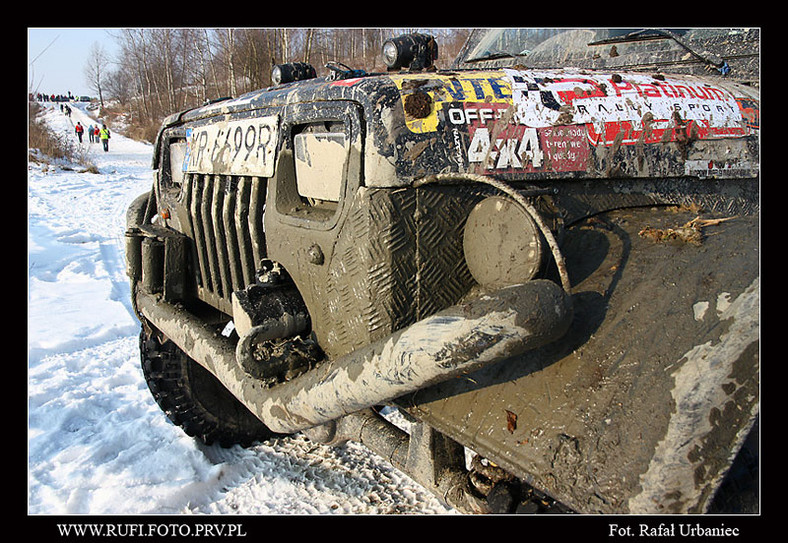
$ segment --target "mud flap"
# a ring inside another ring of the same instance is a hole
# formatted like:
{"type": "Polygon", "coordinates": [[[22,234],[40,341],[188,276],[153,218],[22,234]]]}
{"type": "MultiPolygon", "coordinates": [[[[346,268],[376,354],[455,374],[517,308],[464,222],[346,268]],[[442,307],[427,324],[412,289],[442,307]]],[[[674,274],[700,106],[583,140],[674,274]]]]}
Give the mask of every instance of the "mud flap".
{"type": "Polygon", "coordinates": [[[759,227],[757,214],[707,224],[692,237],[652,235],[676,231],[696,216],[669,208],[642,208],[616,211],[589,219],[568,229],[562,247],[570,275],[575,316],[571,330],[558,342],[418,392],[399,400],[411,414],[471,448],[580,513],[703,513],[758,415],[759,392],[759,227]]]}

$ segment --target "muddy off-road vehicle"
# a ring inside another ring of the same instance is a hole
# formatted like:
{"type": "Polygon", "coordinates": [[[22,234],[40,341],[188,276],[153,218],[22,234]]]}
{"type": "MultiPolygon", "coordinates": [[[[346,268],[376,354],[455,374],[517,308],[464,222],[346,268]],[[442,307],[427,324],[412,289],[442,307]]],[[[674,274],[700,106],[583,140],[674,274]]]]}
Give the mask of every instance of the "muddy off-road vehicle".
{"type": "Polygon", "coordinates": [[[352,440],[363,443],[461,512],[689,513],[757,510],[759,364],[759,32],[747,29],[652,30],[500,29],[473,33],[455,64],[440,68],[436,40],[427,34],[407,34],[381,44],[388,70],[374,74],[332,62],[325,77],[301,62],[274,67],[273,87],[175,114],[165,121],[154,148],[154,187],[128,211],[127,258],[134,303],[142,324],[140,347],[144,374],[157,403],[184,432],[210,443],[243,444],[301,432],[315,442],[337,445],[352,440]]]}

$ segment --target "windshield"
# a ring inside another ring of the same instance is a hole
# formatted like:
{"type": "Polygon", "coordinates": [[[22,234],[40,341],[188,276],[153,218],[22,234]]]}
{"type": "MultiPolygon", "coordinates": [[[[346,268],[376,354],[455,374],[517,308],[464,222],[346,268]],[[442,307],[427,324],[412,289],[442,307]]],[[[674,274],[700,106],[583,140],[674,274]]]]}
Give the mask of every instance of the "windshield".
{"type": "Polygon", "coordinates": [[[468,61],[473,61],[494,58],[499,58],[503,56],[525,56],[544,42],[558,34],[567,33],[567,29],[543,28],[525,28],[521,29],[501,29],[488,32],[471,51],[468,56],[468,61]]]}
{"type": "Polygon", "coordinates": [[[607,68],[666,71],[728,75],[734,66],[739,78],[757,78],[759,59],[759,30],[739,28],[661,29],[644,29],[515,28],[478,31],[473,34],[457,67],[522,66],[528,68],[607,68]]]}

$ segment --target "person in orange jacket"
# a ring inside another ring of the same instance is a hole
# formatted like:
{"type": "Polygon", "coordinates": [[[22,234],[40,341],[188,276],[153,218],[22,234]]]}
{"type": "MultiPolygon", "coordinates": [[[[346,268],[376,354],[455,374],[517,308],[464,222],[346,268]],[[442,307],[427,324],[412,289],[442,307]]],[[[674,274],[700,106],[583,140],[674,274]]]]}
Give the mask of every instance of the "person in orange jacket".
{"type": "Polygon", "coordinates": [[[78,121],[75,127],[75,132],[78,138],[80,143],[82,143],[82,138],[84,130],[84,128],[79,121],[78,121]]]}

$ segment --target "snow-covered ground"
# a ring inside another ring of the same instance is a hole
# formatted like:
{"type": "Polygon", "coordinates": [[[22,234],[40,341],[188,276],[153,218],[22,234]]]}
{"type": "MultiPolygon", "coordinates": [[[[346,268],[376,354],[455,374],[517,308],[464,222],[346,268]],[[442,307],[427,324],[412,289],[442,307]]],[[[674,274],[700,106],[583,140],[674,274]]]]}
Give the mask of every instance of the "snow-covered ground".
{"type": "MultiPolygon", "coordinates": [[[[332,448],[313,443],[300,435],[243,448],[204,447],[169,422],[150,395],[140,369],[137,345],[139,324],[132,311],[124,261],[125,210],[135,197],[151,188],[151,147],[113,132],[108,153],[85,137],[82,146],[100,173],[80,173],[77,165],[46,166],[31,162],[28,168],[28,511],[29,515],[130,515],[183,514],[240,515],[320,514],[453,514],[424,489],[359,444],[332,448]]],[[[76,141],[72,126],[79,120],[86,127],[95,122],[81,104],[73,104],[70,119],[51,103],[44,118],[53,129],[76,141]]]]}

